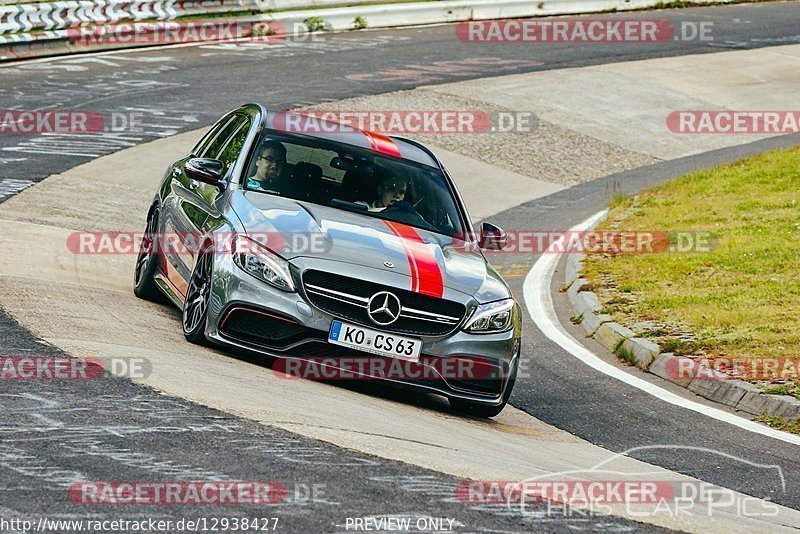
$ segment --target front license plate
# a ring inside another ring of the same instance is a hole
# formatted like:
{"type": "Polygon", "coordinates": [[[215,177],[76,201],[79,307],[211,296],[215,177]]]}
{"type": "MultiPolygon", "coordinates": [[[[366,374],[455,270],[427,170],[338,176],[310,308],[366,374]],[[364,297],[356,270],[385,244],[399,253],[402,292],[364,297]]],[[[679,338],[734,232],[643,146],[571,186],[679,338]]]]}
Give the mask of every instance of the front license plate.
{"type": "Polygon", "coordinates": [[[328,340],[331,343],[379,355],[413,361],[418,361],[422,345],[421,340],[386,333],[333,320],[328,340]]]}

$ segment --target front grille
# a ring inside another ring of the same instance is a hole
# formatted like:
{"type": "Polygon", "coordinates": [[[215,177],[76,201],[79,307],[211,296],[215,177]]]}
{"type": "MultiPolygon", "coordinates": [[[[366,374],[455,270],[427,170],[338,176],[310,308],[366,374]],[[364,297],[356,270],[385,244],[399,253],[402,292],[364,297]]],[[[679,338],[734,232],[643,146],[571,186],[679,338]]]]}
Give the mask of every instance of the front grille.
{"type": "Polygon", "coordinates": [[[465,315],[466,308],[463,304],[375,283],[315,270],[308,270],[303,275],[303,284],[310,301],[318,308],[337,317],[370,327],[386,331],[423,336],[440,336],[448,334],[456,328],[465,315]],[[402,306],[399,319],[387,326],[375,325],[367,315],[367,303],[372,296],[381,291],[389,291],[398,297],[402,306]]]}
{"type": "Polygon", "coordinates": [[[462,369],[454,373],[444,373],[447,380],[453,388],[474,393],[495,394],[502,393],[503,387],[507,373],[507,368],[506,364],[491,362],[481,357],[472,357],[464,355],[452,357],[451,360],[459,360],[462,365],[457,365],[455,369],[462,369]]]}
{"type": "Polygon", "coordinates": [[[223,335],[243,341],[274,348],[285,347],[289,345],[309,338],[322,335],[315,331],[288,319],[269,313],[245,307],[235,307],[228,311],[220,326],[220,331],[223,335]]]}
{"type": "Polygon", "coordinates": [[[375,373],[375,378],[391,378],[407,383],[431,386],[442,386],[474,394],[494,397],[502,393],[505,371],[505,364],[494,364],[479,358],[474,359],[468,356],[457,356],[450,358],[441,358],[422,354],[418,362],[406,362],[320,341],[309,341],[294,346],[282,353],[285,356],[314,361],[320,364],[327,363],[334,366],[338,365],[358,369],[350,363],[354,360],[364,360],[364,368],[370,375],[370,369],[375,373]],[[459,365],[455,360],[467,361],[467,365],[459,365]]]}

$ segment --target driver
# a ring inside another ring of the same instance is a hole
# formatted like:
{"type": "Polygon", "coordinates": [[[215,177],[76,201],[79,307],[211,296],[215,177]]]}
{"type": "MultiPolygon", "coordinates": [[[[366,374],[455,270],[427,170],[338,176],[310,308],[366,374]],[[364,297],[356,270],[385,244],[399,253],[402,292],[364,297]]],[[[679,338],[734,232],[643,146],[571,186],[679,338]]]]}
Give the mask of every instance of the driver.
{"type": "Polygon", "coordinates": [[[377,198],[370,206],[369,211],[381,211],[394,202],[404,201],[408,185],[408,179],[401,176],[387,175],[382,178],[377,187],[377,198]]]}
{"type": "Polygon", "coordinates": [[[260,190],[275,194],[286,194],[290,185],[290,173],[286,161],[286,157],[287,151],[283,144],[277,141],[271,140],[264,143],[261,147],[256,163],[256,173],[247,180],[247,189],[253,189],[260,190]]]}

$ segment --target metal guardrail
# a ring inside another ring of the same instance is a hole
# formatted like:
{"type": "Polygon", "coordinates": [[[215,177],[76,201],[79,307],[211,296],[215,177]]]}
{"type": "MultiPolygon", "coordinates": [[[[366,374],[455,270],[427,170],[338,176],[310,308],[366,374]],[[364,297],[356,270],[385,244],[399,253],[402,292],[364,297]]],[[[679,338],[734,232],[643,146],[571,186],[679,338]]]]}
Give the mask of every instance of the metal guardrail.
{"type": "Polygon", "coordinates": [[[307,8],[320,8],[375,3],[375,0],[64,0],[51,2],[20,2],[0,4],[0,35],[45,30],[49,31],[65,29],[83,24],[113,24],[126,21],[159,20],[171,20],[181,17],[196,15],[216,15],[246,11],[263,12],[307,8]]]}
{"type": "Polygon", "coordinates": [[[83,24],[112,24],[124,21],[157,20],[170,20],[184,16],[210,14],[231,13],[249,10],[258,10],[260,1],[254,0],[77,0],[66,0],[64,1],[0,5],[0,34],[28,32],[39,30],[60,30],[83,24]]]}

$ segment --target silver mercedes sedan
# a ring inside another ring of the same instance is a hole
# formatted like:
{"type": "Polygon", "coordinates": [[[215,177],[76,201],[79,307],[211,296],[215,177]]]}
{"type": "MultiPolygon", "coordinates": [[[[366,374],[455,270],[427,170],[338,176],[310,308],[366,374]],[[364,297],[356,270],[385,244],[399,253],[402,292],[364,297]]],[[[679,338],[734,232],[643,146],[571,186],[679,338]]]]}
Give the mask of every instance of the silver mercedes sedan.
{"type": "Polygon", "coordinates": [[[134,275],[134,292],[139,298],[172,302],[182,309],[183,334],[190,342],[238,348],[274,357],[273,369],[287,375],[315,379],[376,381],[445,396],[456,411],[487,418],[499,414],[509,400],[520,361],[521,312],[504,280],[487,261],[482,250],[503,248],[506,238],[503,230],[487,222],[475,231],[452,179],[433,151],[412,140],[360,130],[342,124],[313,120],[294,113],[269,111],[257,104],[247,104],[223,116],[187,155],[169,166],[150,207],[134,275]]]}

